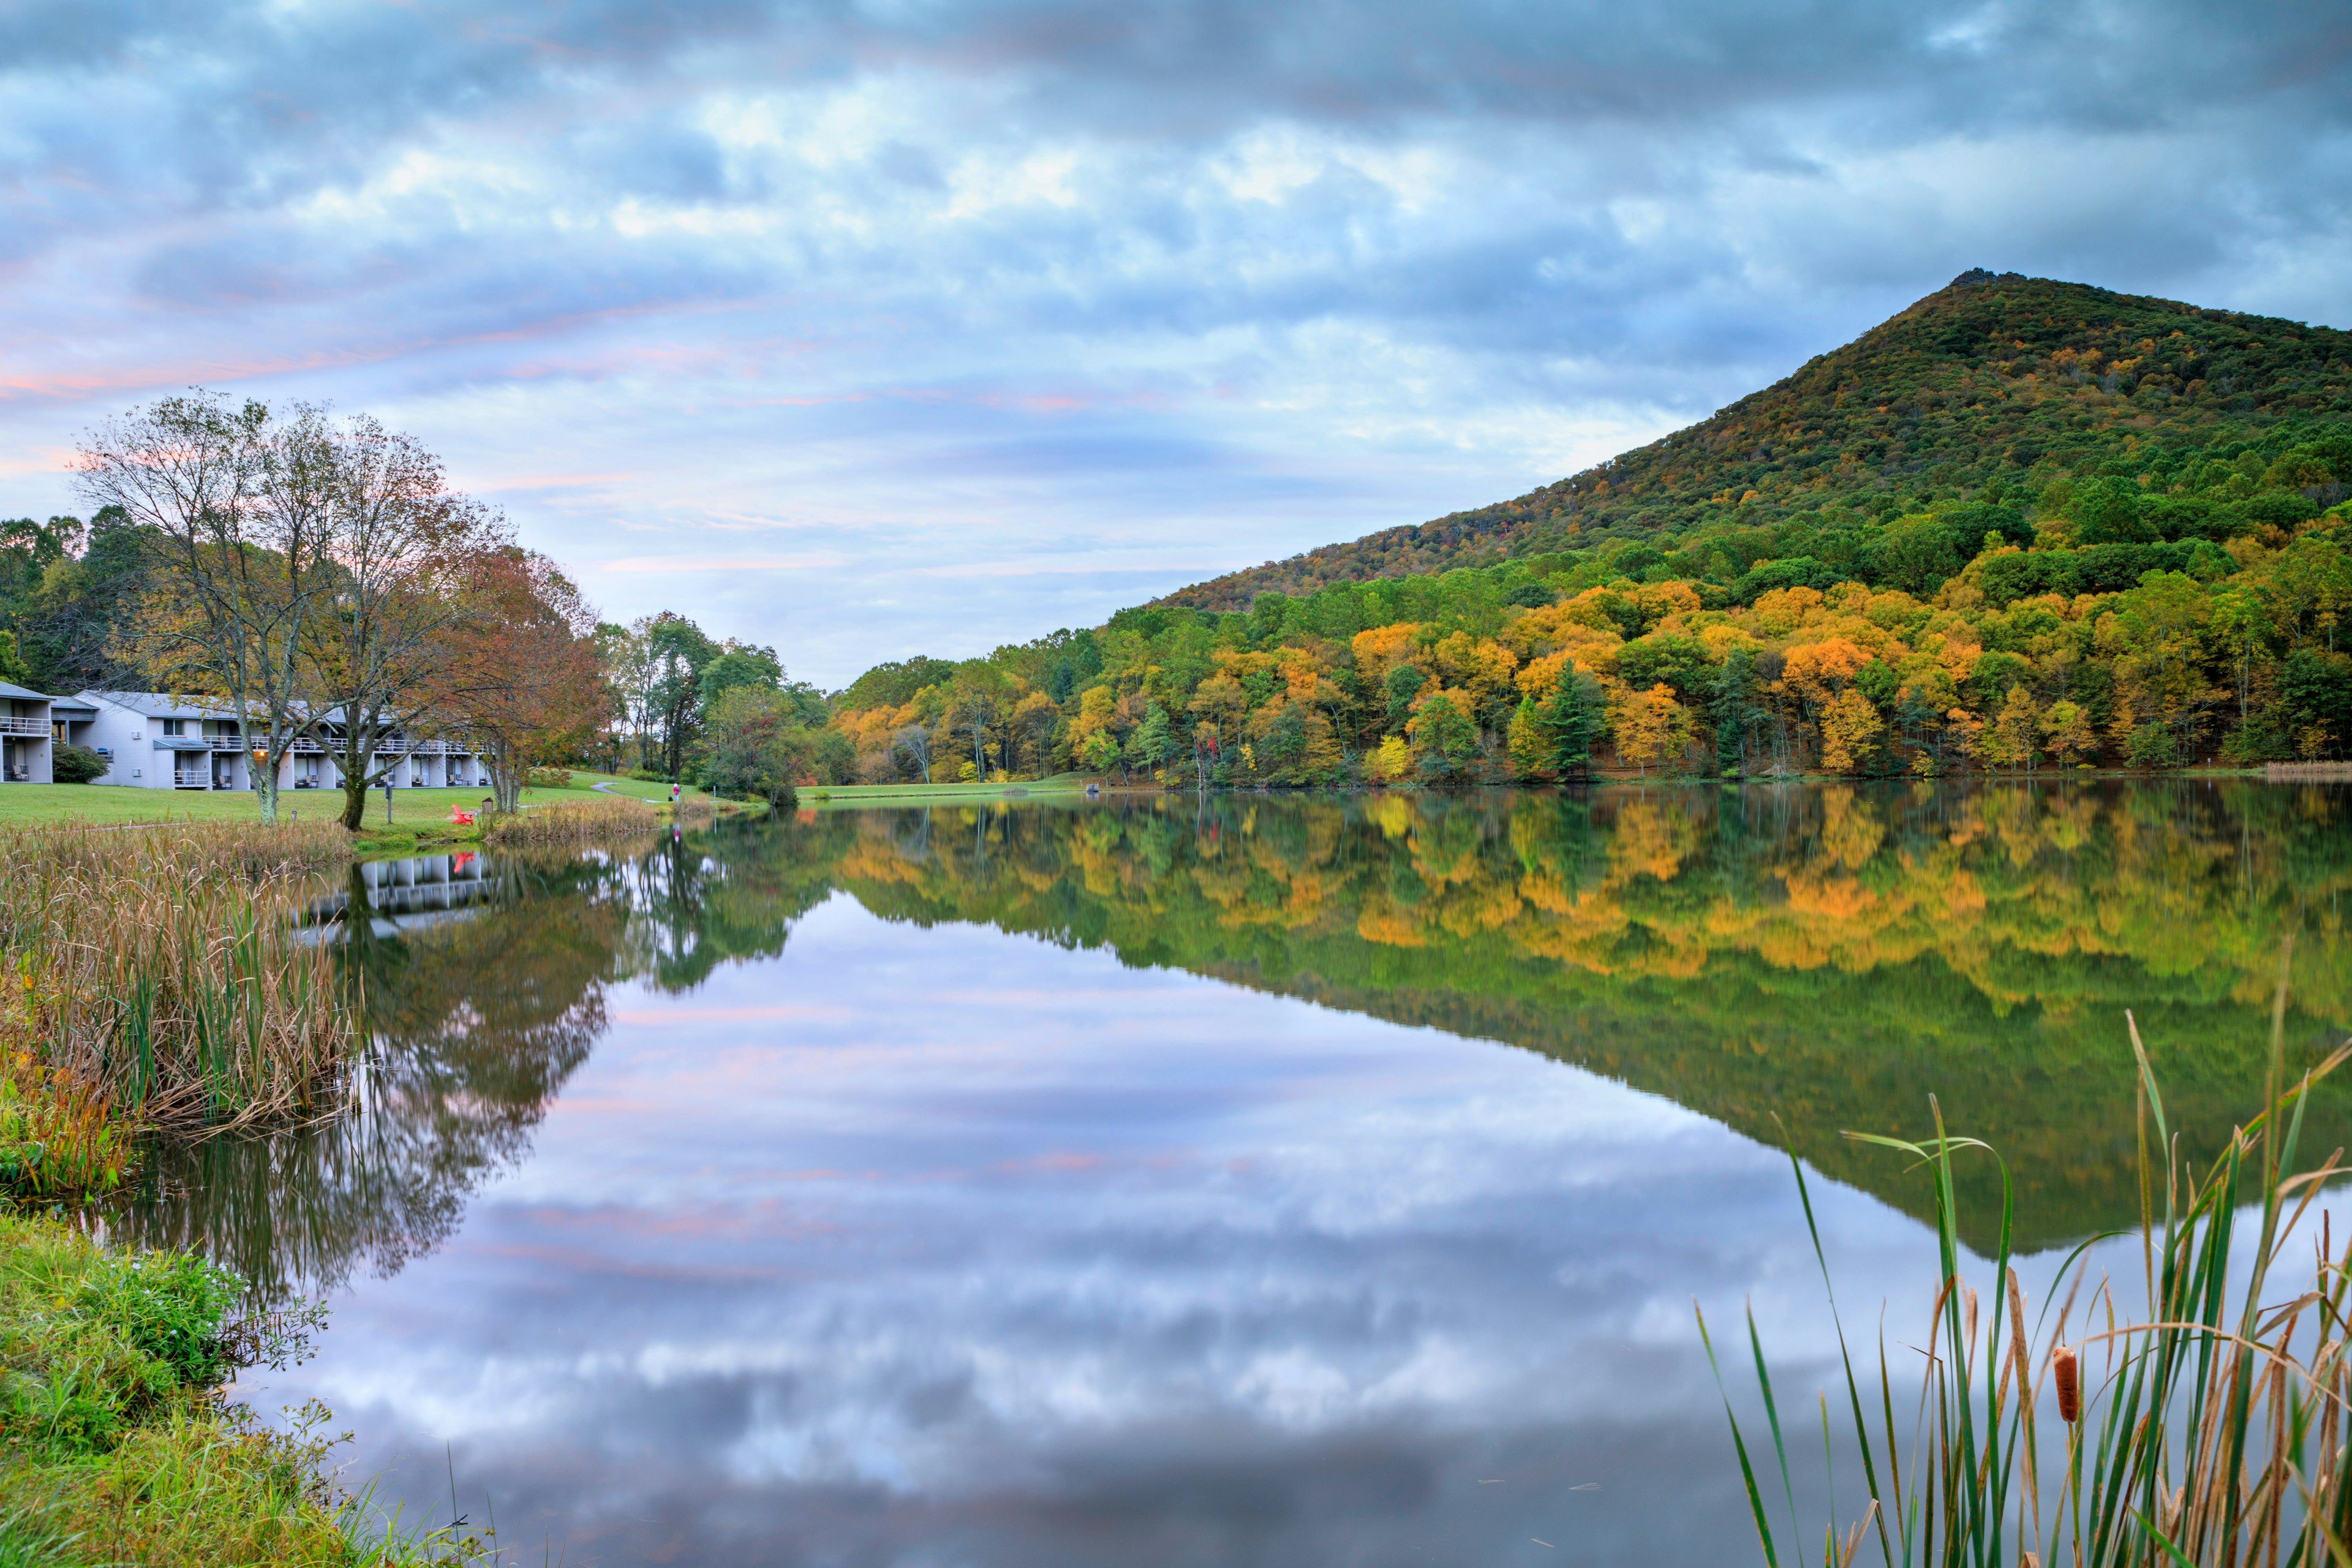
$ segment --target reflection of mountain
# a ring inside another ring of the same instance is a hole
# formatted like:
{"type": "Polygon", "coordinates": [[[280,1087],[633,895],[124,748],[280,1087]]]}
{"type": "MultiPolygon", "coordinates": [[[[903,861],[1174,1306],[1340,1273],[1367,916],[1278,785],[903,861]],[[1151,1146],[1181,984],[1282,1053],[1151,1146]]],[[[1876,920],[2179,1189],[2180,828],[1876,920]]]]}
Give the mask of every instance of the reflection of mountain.
{"type": "MultiPolygon", "coordinates": [[[[415,868],[359,878],[345,895],[374,910],[385,889],[464,886],[472,918],[435,923],[347,922],[378,1043],[344,1120],[268,1140],[161,1147],[108,1217],[144,1239],[202,1247],[274,1293],[331,1284],[362,1263],[388,1272],[448,1236],[478,1183],[527,1153],[532,1128],[604,1027],[604,987],[621,981],[689,991],[723,963],[776,955],[797,917],[841,887],[885,918],[977,922],[1395,1020],[1515,1043],[1613,1077],[1774,1142],[1782,1120],[1800,1151],[1828,1172],[1916,1211],[1923,1194],[1894,1158],[1844,1143],[1840,1130],[1919,1130],[1933,1092],[1956,1128],[1991,1138],[2013,1163],[2025,1241],[2044,1243],[2132,1217],[2133,1098],[2121,1012],[2135,1008],[2156,1053],[2175,1122],[2210,1139],[2252,1109],[2280,941],[2298,932],[2291,1047],[2306,1060],[2352,1016],[2352,975],[2339,900],[2352,882],[2352,812],[2328,791],[2171,784],[2145,787],[1622,789],[1572,796],[1152,797],[1076,810],[1041,805],[845,813],[668,840],[635,859],[415,868]]],[[[2352,1142],[2352,1079],[2322,1095],[2307,1134],[2321,1151],[2352,1142]]],[[[1990,1226],[1998,1184],[1977,1165],[1968,1217],[1990,1226]]]]}
{"type": "MultiPolygon", "coordinates": [[[[1843,1143],[1838,1131],[1919,1129],[1932,1091],[1958,1128],[1990,1137],[2012,1162],[2027,1242],[2047,1242],[2130,1217],[2134,1104],[2121,1013],[2133,1007],[2155,1049],[2175,1122],[2210,1137],[2252,1107],[2280,940],[2299,931],[2291,1044],[2306,1059],[2352,1011],[2339,896],[2352,879],[2352,836],[2341,796],[2248,785],[2155,787],[1612,790],[1585,802],[1560,796],[1158,799],[1089,812],[957,812],[923,828],[908,814],[825,819],[814,832],[845,884],[877,913],[917,920],[972,919],[1387,1017],[1527,1045],[1657,1093],[1775,1142],[1778,1114],[1809,1160],[1914,1210],[1922,1197],[1891,1158],[1843,1143]]],[[[2326,1095],[2311,1134],[2322,1152],[2352,1134],[2352,1082],[2326,1095]]],[[[1972,1215],[1990,1230],[1999,1188],[1988,1166],[1970,1194],[1972,1215]]]]}

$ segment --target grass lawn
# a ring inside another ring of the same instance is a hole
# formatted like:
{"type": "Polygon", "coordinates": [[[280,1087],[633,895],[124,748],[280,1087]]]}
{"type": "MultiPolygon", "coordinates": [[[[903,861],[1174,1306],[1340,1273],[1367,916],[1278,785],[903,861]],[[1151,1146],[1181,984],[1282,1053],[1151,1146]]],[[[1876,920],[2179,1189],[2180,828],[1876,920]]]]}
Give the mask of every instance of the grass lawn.
{"type": "MultiPolygon", "coordinates": [[[[0,784],[0,826],[72,821],[93,823],[153,823],[184,820],[256,820],[258,814],[257,797],[249,791],[167,791],[121,786],[0,784]]],[[[484,789],[401,789],[394,792],[390,822],[401,827],[446,822],[452,806],[474,810],[489,792],[484,789]]],[[[341,790],[282,791],[280,812],[310,820],[339,817],[343,799],[341,790]]],[[[595,797],[584,788],[523,791],[523,806],[595,797]]],[[[382,828],[387,822],[383,792],[370,793],[366,822],[369,828],[382,828]]]]}
{"type": "MultiPolygon", "coordinates": [[[[573,791],[585,793],[599,785],[607,786],[596,793],[620,795],[666,805],[670,799],[670,784],[665,781],[644,781],[609,774],[573,770],[570,775],[573,791]]],[[[706,794],[689,787],[688,794],[706,794]]]]}

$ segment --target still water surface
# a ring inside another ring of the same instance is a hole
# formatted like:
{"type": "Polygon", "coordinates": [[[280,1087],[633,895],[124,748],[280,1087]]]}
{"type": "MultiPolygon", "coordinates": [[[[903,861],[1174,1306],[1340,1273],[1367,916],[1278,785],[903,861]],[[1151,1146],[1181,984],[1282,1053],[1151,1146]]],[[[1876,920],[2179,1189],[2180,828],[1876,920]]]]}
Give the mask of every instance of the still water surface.
{"type": "MultiPolygon", "coordinates": [[[[2288,1046],[2302,1059],[2352,1023],[2339,897],[2352,877],[2347,796],[2321,789],[2176,784],[2041,789],[1664,789],[1439,797],[1167,799],[819,814],[565,865],[438,859],[367,874],[333,901],[367,973],[381,1044],[351,1121],[301,1137],[165,1152],[117,1218],[138,1235],[205,1247],[278,1295],[329,1294],[334,1317],[314,1362],[244,1384],[263,1409],[320,1397],[357,1433],[351,1469],[434,1523],[457,1508],[572,1564],[1336,1564],[1748,1562],[1754,1542],[1690,1310],[1731,1322],[1748,1303],[1804,1405],[1835,1353],[1780,1129],[1822,1174],[1815,1202],[1848,1310],[1916,1310],[1932,1262],[1916,1176],[1838,1140],[1840,1128],[1919,1131],[1928,1093],[2016,1163],[2031,1287],[2069,1240],[2133,1215],[2126,1005],[2148,1032],[2179,1119],[2210,1135],[2249,1107],[2283,939],[2296,937],[2288,1046]]],[[[2329,1092],[2313,1112],[2321,1149],[2352,1141],[2352,1094],[2329,1092]]],[[[1993,1223],[1979,1178],[1974,1235],[1993,1223]]]]}

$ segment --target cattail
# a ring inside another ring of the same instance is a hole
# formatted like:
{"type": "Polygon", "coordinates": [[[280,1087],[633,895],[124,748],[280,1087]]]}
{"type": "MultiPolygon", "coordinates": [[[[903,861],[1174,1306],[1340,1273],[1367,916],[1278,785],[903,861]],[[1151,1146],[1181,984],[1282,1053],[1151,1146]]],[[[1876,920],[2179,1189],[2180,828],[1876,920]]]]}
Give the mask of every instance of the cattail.
{"type": "Polygon", "coordinates": [[[2078,1365],[2076,1352],[2070,1348],[2059,1347],[2053,1351],[2052,1366],[2059,1411],[2062,1420],[2072,1426],[2078,1419],[2080,1409],[2078,1365]]]}

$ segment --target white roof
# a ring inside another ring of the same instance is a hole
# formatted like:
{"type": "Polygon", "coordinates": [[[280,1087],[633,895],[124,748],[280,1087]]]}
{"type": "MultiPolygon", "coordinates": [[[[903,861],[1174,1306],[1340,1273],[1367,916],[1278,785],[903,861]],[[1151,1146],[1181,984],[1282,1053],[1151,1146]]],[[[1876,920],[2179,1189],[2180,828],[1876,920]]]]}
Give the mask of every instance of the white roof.
{"type": "Polygon", "coordinates": [[[86,689],[76,695],[86,701],[109,704],[150,717],[198,719],[233,717],[235,711],[226,705],[198,702],[180,695],[149,691],[111,691],[86,689]]]}

